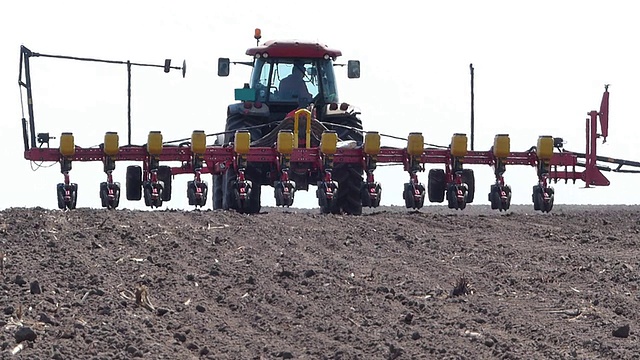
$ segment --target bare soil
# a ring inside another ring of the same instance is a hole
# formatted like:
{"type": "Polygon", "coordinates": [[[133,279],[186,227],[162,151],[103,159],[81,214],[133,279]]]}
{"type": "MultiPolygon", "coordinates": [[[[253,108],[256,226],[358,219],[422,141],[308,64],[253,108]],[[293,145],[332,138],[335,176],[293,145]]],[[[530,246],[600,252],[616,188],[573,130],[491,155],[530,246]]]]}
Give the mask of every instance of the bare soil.
{"type": "Polygon", "coordinates": [[[28,359],[534,359],[639,359],[639,284],[640,206],[556,206],[551,214],[542,214],[524,206],[514,206],[508,213],[498,213],[485,206],[471,205],[462,212],[431,205],[416,213],[400,208],[380,208],[360,216],[320,215],[316,210],[288,210],[269,208],[254,216],[222,211],[149,211],[77,209],[69,212],[41,209],[11,209],[0,212],[0,251],[3,259],[0,301],[0,349],[3,358],[28,359]]]}

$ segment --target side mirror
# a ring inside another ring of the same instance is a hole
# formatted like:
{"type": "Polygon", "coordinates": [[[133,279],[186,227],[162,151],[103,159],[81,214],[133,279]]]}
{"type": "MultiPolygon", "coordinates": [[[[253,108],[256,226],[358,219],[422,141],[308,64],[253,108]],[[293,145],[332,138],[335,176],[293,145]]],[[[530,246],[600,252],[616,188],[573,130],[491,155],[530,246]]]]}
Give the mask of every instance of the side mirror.
{"type": "Polygon", "coordinates": [[[348,74],[348,78],[359,78],[360,76],[360,61],[358,60],[349,60],[348,63],[348,71],[347,69],[348,74]]]}
{"type": "Polygon", "coordinates": [[[229,58],[219,58],[218,61],[218,76],[225,77],[229,75],[230,71],[230,62],[229,58]]]}

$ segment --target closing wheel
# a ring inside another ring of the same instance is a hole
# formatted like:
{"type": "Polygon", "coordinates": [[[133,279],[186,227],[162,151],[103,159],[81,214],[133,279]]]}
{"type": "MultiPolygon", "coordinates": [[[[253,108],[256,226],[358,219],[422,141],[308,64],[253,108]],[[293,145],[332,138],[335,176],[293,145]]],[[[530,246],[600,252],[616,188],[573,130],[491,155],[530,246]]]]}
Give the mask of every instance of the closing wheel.
{"type": "Polygon", "coordinates": [[[500,205],[500,193],[499,188],[496,184],[492,184],[490,190],[490,192],[488,196],[488,200],[489,200],[491,205],[491,209],[494,210],[499,209],[500,205]]]}
{"type": "Polygon", "coordinates": [[[100,196],[102,207],[110,209],[114,209],[119,206],[120,188],[120,183],[115,183],[109,184],[106,182],[102,182],[100,185],[100,196]]]}
{"type": "Polygon", "coordinates": [[[474,173],[472,169],[463,169],[462,172],[462,182],[466,184],[467,184],[466,201],[466,203],[472,203],[474,199],[475,191],[475,178],[474,173]]]}
{"type": "Polygon", "coordinates": [[[456,191],[455,185],[451,184],[447,189],[446,193],[447,203],[449,209],[455,209],[457,204],[457,200],[456,191]]]}
{"type": "MultiPolygon", "coordinates": [[[[260,212],[261,206],[261,186],[249,183],[246,188],[248,188],[247,195],[244,200],[241,200],[239,196],[237,198],[237,209],[240,213],[249,214],[255,214],[260,212]]],[[[238,188],[235,189],[237,195],[238,188]]]]}
{"type": "Polygon", "coordinates": [[[539,211],[541,210],[541,206],[543,202],[543,198],[542,191],[539,185],[535,185],[534,187],[533,185],[532,196],[532,201],[534,205],[534,211],[539,211]]]}
{"type": "Polygon", "coordinates": [[[447,191],[447,201],[449,209],[458,209],[462,210],[466,208],[467,200],[466,202],[467,196],[467,188],[463,183],[462,185],[450,184],[447,191]]]}
{"type": "Polygon", "coordinates": [[[428,181],[427,186],[428,198],[430,202],[434,202],[439,203],[443,202],[445,198],[446,186],[446,177],[444,169],[430,169],[428,175],[428,181]]]}
{"type": "Polygon", "coordinates": [[[318,201],[319,206],[322,214],[340,214],[340,208],[337,203],[335,195],[339,190],[339,185],[334,181],[328,183],[324,182],[318,182],[317,187],[316,194],[318,201]]]}
{"type": "Polygon", "coordinates": [[[131,165],[127,167],[126,174],[126,181],[125,183],[127,200],[132,201],[137,201],[141,200],[142,196],[142,187],[143,183],[142,178],[142,167],[135,165],[131,165]]]}
{"type": "Polygon", "coordinates": [[[542,208],[541,211],[549,213],[553,209],[554,199],[554,189],[552,188],[548,188],[546,189],[547,197],[548,197],[547,201],[543,202],[542,208]]]}
{"type": "Polygon", "coordinates": [[[146,206],[154,208],[158,208],[162,206],[163,202],[162,196],[163,190],[163,184],[160,182],[153,184],[151,182],[147,182],[143,187],[144,198],[146,206]],[[157,196],[154,196],[154,189],[155,189],[157,196]]]}
{"type": "Polygon", "coordinates": [[[502,191],[504,191],[504,198],[501,193],[500,200],[500,209],[501,211],[505,211],[509,209],[510,207],[510,203],[512,194],[511,191],[511,187],[507,185],[504,185],[502,191]]]}
{"type": "Polygon", "coordinates": [[[158,181],[161,181],[163,183],[162,200],[167,202],[171,200],[172,190],[172,176],[171,167],[167,166],[159,166],[157,173],[158,181]]]}
{"type": "Polygon", "coordinates": [[[194,206],[202,207],[206,205],[207,198],[208,194],[208,186],[205,182],[201,182],[197,183],[192,180],[187,182],[187,196],[189,205],[194,206]]]}
{"type": "Polygon", "coordinates": [[[75,183],[73,183],[69,185],[70,190],[69,191],[69,199],[67,204],[67,208],[71,210],[76,209],[77,201],[77,197],[78,185],[75,183]]]}
{"type": "Polygon", "coordinates": [[[65,198],[65,190],[64,185],[63,183],[59,183],[56,188],[58,208],[62,210],[66,209],[65,198]]]}
{"type": "Polygon", "coordinates": [[[364,207],[379,207],[381,200],[381,185],[376,182],[370,184],[368,183],[364,183],[361,189],[361,193],[362,205],[364,207]]]}
{"type": "Polygon", "coordinates": [[[406,208],[418,209],[422,208],[424,204],[424,200],[425,190],[423,184],[416,184],[414,185],[410,183],[404,183],[403,198],[405,200],[405,204],[406,208]]]}
{"type": "Polygon", "coordinates": [[[78,187],[76,183],[72,183],[67,186],[63,183],[59,183],[56,188],[58,208],[62,210],[67,209],[71,210],[76,208],[77,200],[77,189],[78,187]]]}
{"type": "Polygon", "coordinates": [[[291,182],[284,182],[278,181],[274,183],[274,195],[276,202],[276,206],[284,206],[289,207],[293,205],[294,200],[295,188],[295,184],[291,182]]]}
{"type": "Polygon", "coordinates": [[[108,186],[107,182],[102,182],[100,185],[100,189],[99,193],[101,202],[101,206],[104,208],[108,207],[108,186]]]}
{"type": "Polygon", "coordinates": [[[415,199],[413,195],[413,188],[410,183],[405,183],[404,186],[403,194],[403,198],[405,201],[405,206],[410,209],[415,207],[415,199]]]}
{"type": "Polygon", "coordinates": [[[222,208],[225,210],[233,209],[241,213],[253,214],[261,212],[261,185],[253,183],[248,189],[245,200],[240,201],[236,174],[234,168],[228,168],[223,177],[223,191],[222,208]]]}

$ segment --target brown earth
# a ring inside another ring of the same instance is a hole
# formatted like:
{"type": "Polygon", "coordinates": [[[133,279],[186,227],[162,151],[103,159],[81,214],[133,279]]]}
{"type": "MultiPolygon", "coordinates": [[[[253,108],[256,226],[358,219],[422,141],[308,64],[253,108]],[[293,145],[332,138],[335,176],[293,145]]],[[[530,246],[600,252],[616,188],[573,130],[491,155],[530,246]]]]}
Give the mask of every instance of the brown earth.
{"type": "Polygon", "coordinates": [[[509,213],[497,213],[484,206],[469,206],[464,212],[429,206],[416,213],[399,208],[384,208],[356,217],[318,214],[315,210],[286,211],[270,208],[253,217],[224,211],[114,211],[83,209],[67,212],[39,209],[11,209],[0,212],[0,250],[3,254],[0,305],[0,348],[3,358],[30,359],[347,359],[639,359],[639,282],[640,208],[619,206],[586,207],[557,205],[551,214],[534,213],[529,206],[515,206],[509,213]],[[467,291],[453,291],[464,276],[468,281],[467,291]]]}

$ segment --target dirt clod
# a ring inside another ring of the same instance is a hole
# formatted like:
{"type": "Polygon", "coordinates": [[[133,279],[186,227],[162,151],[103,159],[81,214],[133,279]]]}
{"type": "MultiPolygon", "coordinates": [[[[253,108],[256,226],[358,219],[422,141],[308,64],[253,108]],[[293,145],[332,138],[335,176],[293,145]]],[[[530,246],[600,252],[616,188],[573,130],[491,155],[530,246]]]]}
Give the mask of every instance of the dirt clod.
{"type": "Polygon", "coordinates": [[[23,327],[25,326],[18,328],[19,329],[15,332],[14,337],[17,343],[20,343],[24,341],[35,341],[37,337],[37,334],[29,327],[23,327]]]}
{"type": "Polygon", "coordinates": [[[612,334],[614,337],[623,338],[627,338],[630,334],[630,327],[627,323],[626,325],[620,327],[613,331],[612,334]]]}
{"type": "Polygon", "coordinates": [[[41,286],[40,285],[38,281],[37,280],[30,283],[30,293],[33,294],[41,294],[42,292],[41,286]]]}

